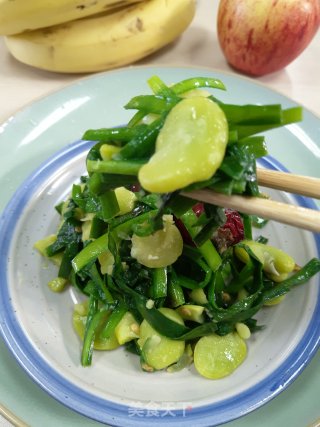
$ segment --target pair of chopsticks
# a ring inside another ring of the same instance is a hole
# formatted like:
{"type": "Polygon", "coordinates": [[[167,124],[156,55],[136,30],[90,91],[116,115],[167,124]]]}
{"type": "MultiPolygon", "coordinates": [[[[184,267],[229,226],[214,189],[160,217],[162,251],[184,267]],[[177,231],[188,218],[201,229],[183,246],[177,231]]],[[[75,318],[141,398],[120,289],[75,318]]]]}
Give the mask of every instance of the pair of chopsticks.
{"type": "MultiPolygon", "coordinates": [[[[205,189],[182,193],[186,196],[204,202],[217,205],[222,207],[234,209],[246,214],[253,214],[263,218],[277,221],[283,223],[315,232],[320,232],[320,211],[279,202],[270,199],[245,196],[232,195],[230,196],[205,189]]],[[[311,177],[276,171],[261,169],[257,169],[257,175],[258,183],[263,186],[313,198],[320,199],[320,179],[311,177]]]]}

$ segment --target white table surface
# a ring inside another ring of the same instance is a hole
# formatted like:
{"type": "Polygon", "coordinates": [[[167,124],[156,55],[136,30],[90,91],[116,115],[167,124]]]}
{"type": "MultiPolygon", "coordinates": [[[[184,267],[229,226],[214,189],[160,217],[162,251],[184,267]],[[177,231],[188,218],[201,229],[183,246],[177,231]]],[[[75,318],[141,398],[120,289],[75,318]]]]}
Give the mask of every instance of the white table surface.
{"type": "MultiPolygon", "coordinates": [[[[139,62],[145,64],[186,65],[203,66],[223,70],[232,71],[226,62],[218,43],[216,31],[216,20],[218,0],[198,0],[197,13],[191,25],[187,30],[176,42],[157,53],[139,62]]],[[[0,90],[2,102],[0,108],[0,123],[20,109],[31,102],[72,82],[83,75],[57,74],[40,70],[18,63],[7,51],[3,40],[0,36],[0,90]]],[[[293,62],[283,70],[260,78],[255,79],[273,89],[286,95],[320,115],[320,98],[319,94],[320,82],[320,30],[307,49],[293,62]]]]}
{"type": "MultiPolygon", "coordinates": [[[[139,64],[152,64],[201,66],[230,72],[234,72],[227,64],[218,44],[216,30],[217,0],[198,0],[197,11],[191,26],[176,42],[157,53],[139,62],[139,64]]],[[[57,74],[43,71],[21,64],[11,57],[7,51],[2,37],[0,37],[0,92],[1,96],[0,111],[0,124],[20,109],[38,99],[51,93],[84,76],[78,75],[57,74]]],[[[291,98],[316,114],[320,117],[320,30],[309,46],[296,60],[283,70],[260,78],[254,79],[265,85],[291,98]]],[[[83,418],[75,414],[55,402],[51,403],[51,398],[44,396],[40,389],[37,393],[41,412],[46,409],[58,411],[57,424],[62,422],[64,426],[89,425],[99,425],[88,420],[88,425],[83,418]]],[[[298,425],[306,426],[316,420],[309,420],[306,413],[306,422],[298,425]]],[[[10,425],[5,419],[0,417],[0,426],[10,425]]],[[[248,418],[247,426],[253,426],[252,422],[253,418],[248,418]]],[[[286,425],[297,425],[288,419],[286,425]]],[[[284,425],[273,421],[272,426],[284,425]]],[[[10,358],[8,353],[8,363],[15,363],[10,358]]],[[[263,408],[262,416],[266,416],[267,412],[263,408]]],[[[290,387],[295,387],[298,380],[290,387]]],[[[289,405],[288,399],[283,404],[289,405]]],[[[46,425],[45,419],[43,423],[37,425],[46,425]]],[[[9,408],[13,412],[16,408],[9,408]]],[[[308,372],[302,374],[308,376],[308,372]]],[[[312,377],[307,380],[312,381],[312,377]]]]}

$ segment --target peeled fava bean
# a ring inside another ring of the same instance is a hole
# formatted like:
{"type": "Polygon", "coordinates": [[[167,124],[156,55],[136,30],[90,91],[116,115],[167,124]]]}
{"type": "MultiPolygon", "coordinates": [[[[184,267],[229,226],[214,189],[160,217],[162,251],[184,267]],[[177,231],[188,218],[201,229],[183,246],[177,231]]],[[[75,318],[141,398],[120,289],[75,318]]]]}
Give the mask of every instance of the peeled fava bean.
{"type": "Polygon", "coordinates": [[[195,346],[194,353],[194,364],[197,371],[203,376],[210,379],[219,379],[229,375],[245,360],[247,353],[247,349],[245,341],[239,336],[237,332],[233,332],[224,336],[220,336],[216,334],[205,336],[199,339],[195,346]]]}
{"type": "Polygon", "coordinates": [[[183,188],[192,183],[202,181],[210,178],[220,166],[225,154],[226,147],[228,140],[228,124],[224,113],[215,101],[201,96],[184,99],[174,106],[168,115],[156,141],[156,150],[154,154],[146,164],[142,166],[139,172],[139,181],[144,189],[151,192],[161,193],[170,192],[183,188]]]}
{"type": "MultiPolygon", "coordinates": [[[[249,240],[244,240],[240,243],[242,243],[249,247],[257,258],[258,258],[263,265],[263,270],[271,276],[272,280],[281,281],[285,279],[289,273],[293,271],[295,267],[295,260],[289,255],[285,252],[278,248],[272,246],[257,242],[249,240]]],[[[244,262],[248,262],[249,256],[245,249],[241,247],[235,247],[235,252],[238,258],[244,262]]]]}
{"type": "MultiPolygon", "coordinates": [[[[84,339],[88,312],[88,304],[87,300],[81,303],[75,305],[72,317],[73,325],[74,329],[82,341],[84,339]]],[[[98,326],[96,335],[94,341],[93,345],[94,349],[99,350],[112,350],[119,347],[119,343],[116,337],[114,331],[108,338],[103,338],[99,333],[102,329],[104,325],[103,320],[102,323],[98,326]]],[[[111,313],[107,314],[107,315],[107,319],[111,313]]]]}
{"type": "MultiPolygon", "coordinates": [[[[165,368],[179,361],[183,354],[185,349],[185,342],[183,341],[170,339],[160,334],[144,319],[141,324],[140,329],[140,337],[137,342],[142,352],[143,357],[146,363],[153,369],[160,370],[165,368]]],[[[171,309],[163,307],[159,309],[160,312],[171,320],[183,326],[184,322],[178,313],[171,309]]]]}
{"type": "Polygon", "coordinates": [[[158,268],[165,267],[174,263],[181,254],[183,249],[183,240],[179,231],[175,224],[171,215],[163,215],[163,221],[164,225],[163,229],[145,237],[141,237],[133,234],[132,241],[131,256],[139,261],[139,263],[150,268],[158,268]]]}

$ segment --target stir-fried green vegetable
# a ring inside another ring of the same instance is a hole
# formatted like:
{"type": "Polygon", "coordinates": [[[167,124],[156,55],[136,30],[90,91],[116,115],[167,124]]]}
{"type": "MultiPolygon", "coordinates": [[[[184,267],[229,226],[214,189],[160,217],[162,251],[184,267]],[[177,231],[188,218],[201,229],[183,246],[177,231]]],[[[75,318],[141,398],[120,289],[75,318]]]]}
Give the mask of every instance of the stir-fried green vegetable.
{"type": "Polygon", "coordinates": [[[252,224],[264,225],[261,219],[214,206],[198,203],[182,196],[180,192],[205,187],[229,194],[236,193],[261,197],[256,176],[256,159],[267,154],[266,144],[261,132],[302,120],[301,108],[282,109],[281,105],[236,105],[223,103],[208,90],[225,90],[223,83],[216,79],[201,77],[184,80],[169,87],[156,75],[148,81],[153,94],[137,96],[130,100],[124,108],[137,110],[126,126],[86,131],[82,139],[94,141],[86,160],[88,174],[75,183],[68,199],[56,208],[62,221],[56,233],[36,243],[36,249],[59,265],[58,277],[50,281],[51,290],[58,292],[69,284],[85,296],[85,302],[74,307],[73,324],[82,342],[81,362],[84,367],[91,364],[94,349],[111,350],[123,345],[140,356],[141,368],[147,371],[163,369],[174,372],[194,363],[199,373],[207,378],[220,378],[231,373],[246,358],[246,339],[261,327],[253,317],[259,310],[278,301],[294,287],[303,284],[320,271],[320,260],[313,259],[301,268],[287,253],[269,245],[264,236],[252,241],[252,224]]]}

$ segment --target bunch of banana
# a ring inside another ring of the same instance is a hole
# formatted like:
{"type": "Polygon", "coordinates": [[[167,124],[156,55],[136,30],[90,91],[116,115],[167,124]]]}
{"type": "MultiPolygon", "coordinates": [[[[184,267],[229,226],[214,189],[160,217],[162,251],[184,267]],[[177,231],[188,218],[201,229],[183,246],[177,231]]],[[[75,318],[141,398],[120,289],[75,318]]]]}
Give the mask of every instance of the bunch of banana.
{"type": "Polygon", "coordinates": [[[101,12],[111,11],[112,9],[142,1],[143,0],[0,0],[0,34],[5,35],[10,35],[41,28],[47,27],[82,18],[101,12]]]}
{"type": "Polygon", "coordinates": [[[152,53],[176,39],[190,24],[194,16],[197,0],[54,0],[0,0],[0,33],[7,34],[5,38],[8,49],[15,58],[26,64],[50,71],[76,73],[100,71],[126,65],[138,60],[152,53]]]}

